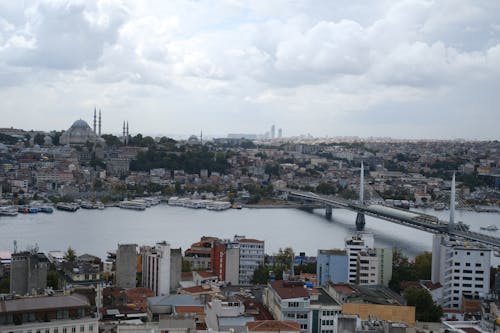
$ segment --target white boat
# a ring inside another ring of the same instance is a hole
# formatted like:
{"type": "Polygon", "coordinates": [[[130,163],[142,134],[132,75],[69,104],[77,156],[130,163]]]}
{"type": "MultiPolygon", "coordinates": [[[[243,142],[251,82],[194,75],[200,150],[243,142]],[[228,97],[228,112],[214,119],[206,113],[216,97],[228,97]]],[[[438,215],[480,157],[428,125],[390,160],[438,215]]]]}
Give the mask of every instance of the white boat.
{"type": "Polygon", "coordinates": [[[483,226],[480,227],[481,230],[492,231],[497,231],[498,229],[499,228],[495,225],[489,225],[485,227],[483,226]]]}
{"type": "Polygon", "coordinates": [[[138,201],[131,200],[133,201],[123,201],[119,203],[119,207],[122,208],[126,209],[139,210],[144,210],[148,207],[143,203],[138,201]]]}
{"type": "Polygon", "coordinates": [[[5,216],[14,216],[18,215],[18,210],[16,207],[10,206],[2,206],[4,207],[0,207],[0,215],[5,216]]]}

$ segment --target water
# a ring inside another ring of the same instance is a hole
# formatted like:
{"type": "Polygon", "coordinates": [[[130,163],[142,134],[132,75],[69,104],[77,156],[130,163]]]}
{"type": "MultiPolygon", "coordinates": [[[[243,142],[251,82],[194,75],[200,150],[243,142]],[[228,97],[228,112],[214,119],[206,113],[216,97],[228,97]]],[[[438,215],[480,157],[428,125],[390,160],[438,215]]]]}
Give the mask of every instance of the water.
{"type": "MultiPolygon", "coordinates": [[[[220,212],[159,205],[143,211],[134,211],[117,208],[107,208],[103,210],[80,210],[75,213],[56,211],[52,214],[43,214],[19,215],[15,217],[0,217],[0,250],[13,250],[13,241],[17,239],[18,249],[22,250],[31,245],[38,244],[40,251],[65,250],[71,245],[79,254],[88,253],[104,258],[107,252],[116,249],[118,243],[135,243],[140,245],[153,244],[164,239],[174,247],[180,247],[184,250],[204,235],[230,239],[236,234],[265,240],[266,253],[271,254],[277,252],[279,248],[290,246],[296,251],[315,256],[318,249],[343,248],[345,238],[354,234],[356,213],[340,209],[334,209],[331,221],[324,218],[324,210],[316,210],[312,213],[294,209],[253,209],[231,210],[220,212]]],[[[423,251],[431,251],[432,234],[366,216],[366,230],[375,234],[375,245],[383,247],[400,247],[410,258],[423,251]]],[[[471,225],[471,230],[479,231],[480,226],[494,224],[500,227],[500,214],[457,211],[456,218],[471,225]]],[[[500,232],[489,234],[500,236],[500,232]]]]}

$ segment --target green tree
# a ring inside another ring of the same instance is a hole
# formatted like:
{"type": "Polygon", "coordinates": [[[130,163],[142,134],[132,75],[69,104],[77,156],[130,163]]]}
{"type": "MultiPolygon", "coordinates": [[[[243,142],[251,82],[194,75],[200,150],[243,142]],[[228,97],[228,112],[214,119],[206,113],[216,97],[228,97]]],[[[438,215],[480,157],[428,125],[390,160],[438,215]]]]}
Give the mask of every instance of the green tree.
{"type": "Polygon", "coordinates": [[[409,306],[415,306],[416,316],[416,320],[426,322],[439,322],[441,317],[443,316],[443,311],[441,307],[436,305],[433,301],[432,297],[428,291],[422,288],[411,287],[405,290],[404,296],[409,306]]]}
{"type": "Polygon", "coordinates": [[[182,257],[182,272],[188,272],[192,271],[192,268],[190,262],[182,257]]]}
{"type": "Polygon", "coordinates": [[[59,276],[56,270],[50,270],[47,274],[47,286],[53,288],[51,289],[55,290],[59,289],[59,276]]]}
{"type": "Polygon", "coordinates": [[[253,284],[266,284],[268,280],[269,274],[269,268],[264,265],[260,265],[255,269],[251,282],[253,284]]]}
{"type": "Polygon", "coordinates": [[[42,145],[44,144],[44,135],[40,133],[37,133],[34,138],[34,143],[41,146],[42,145]]]}
{"type": "Polygon", "coordinates": [[[406,256],[402,253],[401,249],[396,249],[396,247],[393,251],[393,270],[392,277],[389,283],[389,288],[399,293],[401,290],[400,285],[402,281],[414,281],[414,270],[413,263],[410,262],[406,256]]]}
{"type": "Polygon", "coordinates": [[[65,260],[67,260],[69,262],[75,262],[76,260],[76,253],[74,249],[70,247],[69,246],[64,256],[65,260]]]}
{"type": "Polygon", "coordinates": [[[288,247],[282,250],[281,247],[275,257],[275,265],[286,270],[287,269],[291,268],[291,263],[293,262],[294,258],[294,253],[292,247],[288,247]]]}
{"type": "Polygon", "coordinates": [[[425,252],[416,256],[414,263],[414,266],[415,280],[427,280],[431,279],[432,265],[432,253],[430,252],[425,252]]]}
{"type": "Polygon", "coordinates": [[[10,292],[10,278],[8,277],[2,277],[4,278],[0,279],[0,294],[6,294],[10,292]]]}

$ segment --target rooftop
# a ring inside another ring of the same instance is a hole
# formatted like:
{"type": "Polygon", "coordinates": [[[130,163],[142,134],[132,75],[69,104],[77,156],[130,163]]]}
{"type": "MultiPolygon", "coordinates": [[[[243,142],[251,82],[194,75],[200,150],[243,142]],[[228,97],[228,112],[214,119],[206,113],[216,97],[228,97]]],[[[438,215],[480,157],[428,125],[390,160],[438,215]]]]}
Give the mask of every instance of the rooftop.
{"type": "Polygon", "coordinates": [[[280,280],[279,281],[271,282],[270,285],[276,292],[280,297],[281,299],[302,298],[309,298],[309,294],[307,290],[304,286],[303,282],[292,282],[280,280]]]}
{"type": "Polygon", "coordinates": [[[290,321],[268,320],[260,320],[262,321],[248,322],[246,325],[249,331],[265,331],[263,332],[271,331],[276,332],[285,331],[289,332],[290,331],[300,331],[300,327],[299,323],[290,321]]]}
{"type": "Polygon", "coordinates": [[[148,298],[148,304],[154,306],[154,305],[167,306],[201,306],[201,303],[193,298],[193,296],[189,295],[168,295],[166,296],[162,296],[152,297],[148,298]]]}
{"type": "Polygon", "coordinates": [[[69,296],[51,296],[26,298],[11,300],[0,301],[0,313],[21,312],[45,310],[55,309],[89,307],[90,305],[87,299],[81,295],[74,294],[69,296]]]}
{"type": "Polygon", "coordinates": [[[331,249],[327,250],[319,250],[319,254],[337,255],[347,255],[347,252],[345,250],[337,249],[331,249]]]}

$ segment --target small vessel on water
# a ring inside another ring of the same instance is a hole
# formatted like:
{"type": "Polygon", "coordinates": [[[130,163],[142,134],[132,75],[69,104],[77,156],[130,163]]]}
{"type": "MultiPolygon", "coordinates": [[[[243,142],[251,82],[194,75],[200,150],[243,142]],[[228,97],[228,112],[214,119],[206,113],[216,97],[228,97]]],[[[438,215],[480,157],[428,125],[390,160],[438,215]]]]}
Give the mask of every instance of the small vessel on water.
{"type": "Polygon", "coordinates": [[[2,206],[4,207],[0,207],[0,216],[14,216],[18,215],[18,209],[17,211],[16,207],[10,206],[2,206]]]}
{"type": "Polygon", "coordinates": [[[65,203],[61,202],[61,203],[56,204],[56,209],[64,211],[74,212],[78,210],[80,207],[78,204],[74,203],[65,203]]]}
{"type": "Polygon", "coordinates": [[[101,210],[105,208],[104,204],[102,202],[98,201],[93,202],[87,201],[83,201],[80,206],[84,209],[99,209],[101,210]]]}
{"type": "Polygon", "coordinates": [[[47,205],[43,206],[42,205],[39,209],[39,211],[45,213],[49,213],[49,214],[53,213],[53,208],[47,205]]]}
{"type": "Polygon", "coordinates": [[[139,210],[142,211],[146,209],[147,205],[143,202],[132,200],[130,201],[123,201],[119,203],[119,207],[125,209],[139,210]]]}
{"type": "Polygon", "coordinates": [[[498,229],[499,228],[495,225],[489,225],[487,226],[481,226],[480,228],[481,230],[492,231],[497,231],[498,229]]]}
{"type": "Polygon", "coordinates": [[[438,210],[438,211],[446,209],[445,208],[445,204],[440,202],[436,203],[435,203],[433,208],[435,209],[433,210],[438,210]]]}

